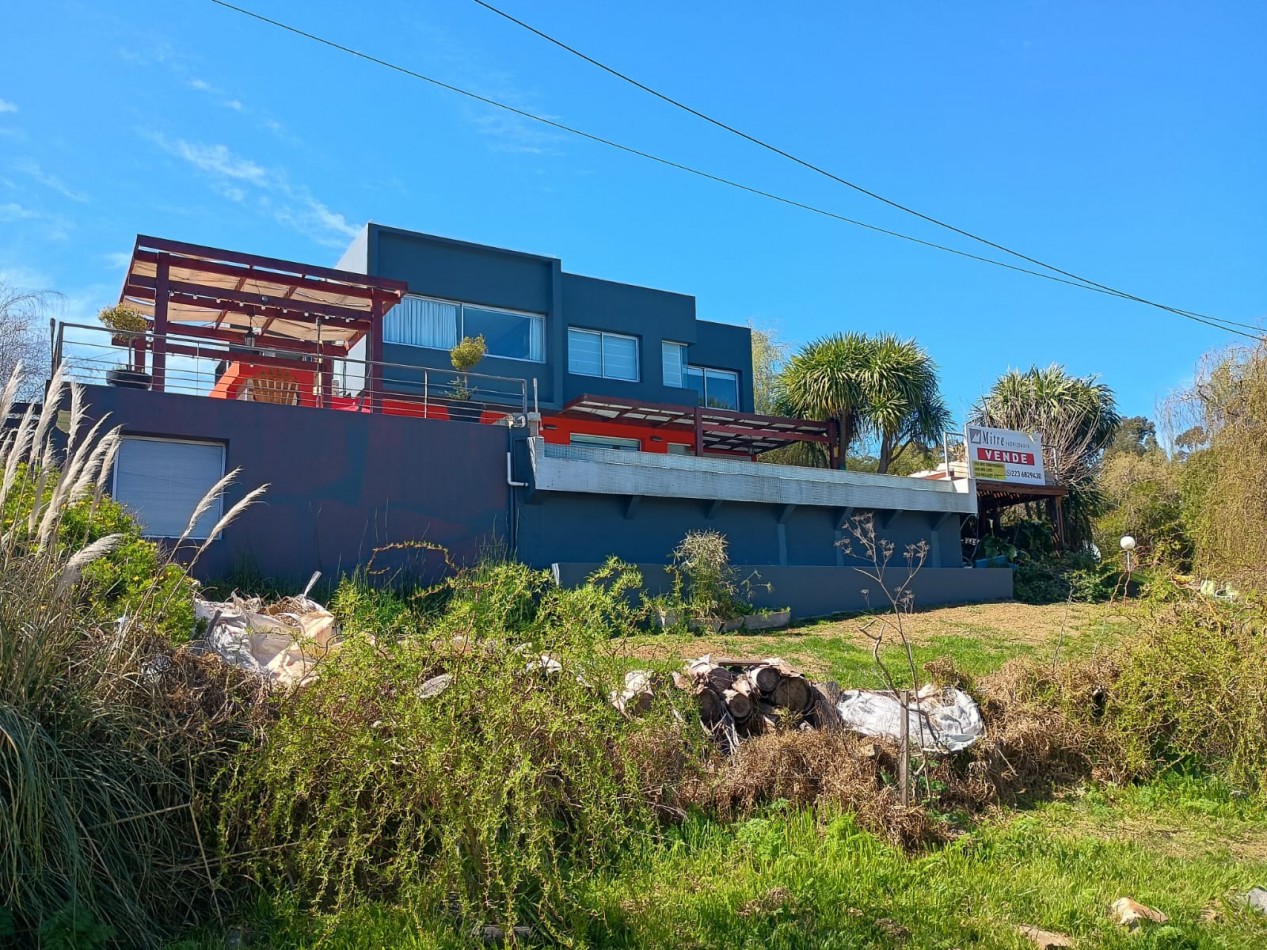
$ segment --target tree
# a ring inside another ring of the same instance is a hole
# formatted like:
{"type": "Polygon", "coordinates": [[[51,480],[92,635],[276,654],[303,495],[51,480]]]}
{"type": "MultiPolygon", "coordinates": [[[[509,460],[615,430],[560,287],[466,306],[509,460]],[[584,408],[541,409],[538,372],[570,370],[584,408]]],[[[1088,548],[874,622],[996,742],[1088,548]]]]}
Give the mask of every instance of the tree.
{"type": "Polygon", "coordinates": [[[1066,538],[1074,546],[1091,540],[1093,518],[1103,509],[1103,499],[1095,482],[1099,464],[1121,421],[1112,390],[1092,377],[1073,377],[1063,367],[1055,364],[1045,368],[1033,367],[1026,371],[1010,370],[998,379],[972,412],[972,423],[1038,434],[1042,444],[1045,469],[1049,477],[1070,490],[1066,505],[1066,538]]]}
{"type": "Polygon", "coordinates": [[[1155,424],[1144,416],[1130,416],[1122,419],[1112,439],[1105,450],[1106,456],[1121,453],[1127,453],[1139,456],[1149,454],[1158,450],[1155,424]]]}
{"type": "Polygon", "coordinates": [[[914,340],[901,340],[892,335],[870,336],[853,332],[828,336],[812,343],[790,358],[779,379],[779,399],[787,414],[838,422],[841,459],[846,458],[851,446],[866,435],[878,440],[877,471],[883,474],[911,445],[926,448],[934,444],[950,423],[950,415],[939,393],[935,362],[914,340]]]}
{"type": "Polygon", "coordinates": [[[753,374],[754,408],[757,413],[768,415],[779,415],[778,379],[788,356],[788,345],[780,340],[773,330],[761,329],[750,324],[753,374]]]}
{"type": "Polygon", "coordinates": [[[19,363],[24,367],[23,382],[18,398],[29,399],[39,398],[50,367],[49,347],[42,333],[49,294],[42,292],[26,292],[0,282],[0,380],[8,380],[19,363]]]}

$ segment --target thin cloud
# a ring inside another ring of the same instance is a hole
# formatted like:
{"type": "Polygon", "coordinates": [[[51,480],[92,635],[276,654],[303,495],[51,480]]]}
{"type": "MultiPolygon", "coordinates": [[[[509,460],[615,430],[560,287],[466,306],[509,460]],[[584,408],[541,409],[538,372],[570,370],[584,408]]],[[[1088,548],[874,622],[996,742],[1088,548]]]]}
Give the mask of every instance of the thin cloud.
{"type": "Polygon", "coordinates": [[[16,171],[29,177],[33,180],[71,200],[82,203],[89,200],[87,194],[70,188],[58,177],[46,171],[34,159],[27,159],[15,163],[13,167],[16,171]]]}
{"type": "Polygon", "coordinates": [[[560,154],[558,144],[562,136],[550,133],[521,117],[501,112],[470,116],[470,120],[480,134],[491,138],[493,150],[514,154],[528,154],[537,155],[560,154]]]}
{"type": "Polygon", "coordinates": [[[15,113],[19,111],[17,105],[10,101],[0,98],[0,114],[9,113],[15,113]]]}
{"type": "Polygon", "coordinates": [[[70,223],[60,215],[47,213],[13,202],[0,204],[0,223],[15,223],[24,222],[30,227],[39,227],[41,236],[47,240],[62,241],[69,237],[70,223]]]}
{"type": "Polygon", "coordinates": [[[319,244],[335,247],[343,246],[359,231],[343,215],[331,209],[303,186],[292,184],[283,171],[268,169],[254,161],[233,151],[225,144],[192,142],[182,138],[170,139],[158,133],[146,133],[150,138],[171,155],[181,159],[207,179],[212,189],[224,198],[237,204],[245,205],[255,198],[259,208],[279,222],[304,234],[319,244]]]}
{"type": "Polygon", "coordinates": [[[154,134],[153,138],[160,147],[171,154],[183,159],[198,170],[212,176],[248,182],[263,186],[267,183],[268,175],[263,167],[250,160],[237,156],[224,144],[201,144],[182,139],[170,140],[160,134],[154,134]]]}
{"type": "Polygon", "coordinates": [[[120,270],[128,267],[131,262],[132,254],[129,250],[124,252],[112,252],[104,255],[104,259],[108,266],[113,269],[120,270]]]}
{"type": "Polygon", "coordinates": [[[17,221],[37,219],[41,217],[40,213],[14,202],[0,204],[0,222],[8,223],[17,221]]]}

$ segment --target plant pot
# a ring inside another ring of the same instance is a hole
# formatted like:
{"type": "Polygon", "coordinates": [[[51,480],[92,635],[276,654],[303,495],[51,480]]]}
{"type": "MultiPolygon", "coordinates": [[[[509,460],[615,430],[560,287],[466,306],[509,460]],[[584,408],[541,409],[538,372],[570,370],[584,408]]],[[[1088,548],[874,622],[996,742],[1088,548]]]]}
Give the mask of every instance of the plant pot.
{"type": "Polygon", "coordinates": [[[447,403],[448,416],[452,420],[479,423],[486,408],[484,404],[480,402],[454,400],[447,403]]]}
{"type": "Polygon", "coordinates": [[[743,628],[750,631],[781,629],[789,625],[791,618],[791,608],[782,610],[748,615],[742,618],[743,628]]]}
{"type": "Polygon", "coordinates": [[[106,383],[110,386],[122,388],[149,390],[152,384],[152,376],[147,372],[123,368],[117,368],[108,371],[106,375],[106,383]]]}

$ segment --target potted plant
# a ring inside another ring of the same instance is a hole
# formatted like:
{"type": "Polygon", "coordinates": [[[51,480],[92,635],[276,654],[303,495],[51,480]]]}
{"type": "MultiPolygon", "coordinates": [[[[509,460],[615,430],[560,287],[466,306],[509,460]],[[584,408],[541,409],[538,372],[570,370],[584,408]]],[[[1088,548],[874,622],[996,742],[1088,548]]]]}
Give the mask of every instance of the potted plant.
{"type": "Polygon", "coordinates": [[[120,346],[131,346],[136,339],[135,333],[146,331],[149,325],[145,317],[136,310],[121,305],[117,305],[99,310],[98,319],[103,325],[118,332],[111,335],[111,343],[120,346]]]}
{"type": "MultiPolygon", "coordinates": [[[[474,337],[465,337],[450,350],[451,365],[460,373],[451,390],[451,399],[455,402],[468,402],[473,394],[469,384],[469,373],[480,363],[487,353],[486,342],[482,334],[474,337]]],[[[468,411],[453,412],[455,407],[450,406],[450,418],[472,418],[472,413],[468,411]]],[[[473,407],[473,418],[478,420],[482,407],[473,407]]]]}

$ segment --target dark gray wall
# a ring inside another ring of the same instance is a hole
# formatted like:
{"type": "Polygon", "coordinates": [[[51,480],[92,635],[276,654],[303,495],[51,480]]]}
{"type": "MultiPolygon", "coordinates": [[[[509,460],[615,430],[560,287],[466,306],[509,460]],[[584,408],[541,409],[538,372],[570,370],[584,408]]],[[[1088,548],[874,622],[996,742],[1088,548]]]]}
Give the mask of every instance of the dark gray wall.
{"type": "MultiPolygon", "coordinates": [[[[238,484],[229,491],[226,508],[257,484],[270,483],[266,496],[214,541],[196,570],[201,577],[224,576],[246,557],[269,578],[299,584],[315,569],[332,578],[363,565],[383,546],[425,540],[444,545],[458,562],[471,562],[493,540],[516,541],[519,559],[535,566],[576,565],[582,575],[612,553],[632,562],[655,565],[646,576],[662,575],[662,566],[687,530],[712,528],[728,535],[733,563],[754,566],[776,589],[760,603],[771,606],[792,605],[800,617],[862,608],[860,575],[848,566],[857,563],[833,544],[841,534],[829,509],[801,508],[788,512],[774,506],[723,504],[709,517],[708,502],[645,498],[632,508],[627,497],[515,491],[506,485],[506,451],[512,432],[503,427],[289,407],[89,385],[86,397],[94,420],[107,412],[126,434],[217,441],[226,445],[226,467],[242,469],[238,484]]],[[[906,512],[879,530],[898,549],[892,570],[904,575],[901,554],[904,545],[928,539],[932,547],[916,589],[917,605],[1001,598],[1011,595],[1011,572],[960,570],[957,518],[935,529],[930,515],[906,512]]],[[[379,557],[379,567],[402,568],[425,579],[437,577],[443,565],[438,557],[408,550],[379,557]]]]}
{"type": "MultiPolygon", "coordinates": [[[[756,607],[777,609],[792,606],[794,620],[840,613],[884,609],[887,603],[874,581],[847,567],[774,566],[758,564],[737,566],[742,577],[755,572],[770,589],[754,587],[752,601],[756,607]]],[[[909,586],[915,610],[954,604],[1007,600],[1013,596],[1013,575],[1011,569],[950,569],[924,568],[915,575],[909,586]]],[[[601,564],[592,563],[559,563],[552,565],[561,584],[572,587],[580,584],[601,564]]],[[[671,579],[660,563],[638,564],[643,574],[645,589],[652,595],[670,590],[671,579]]],[[[910,576],[905,570],[895,568],[886,574],[886,585],[894,590],[910,576]]]]}
{"type": "MultiPolygon", "coordinates": [[[[561,354],[565,354],[565,342],[553,317],[559,306],[560,262],[556,259],[515,252],[370,224],[368,228],[369,248],[369,274],[407,281],[412,293],[546,315],[546,362],[540,363],[487,356],[477,369],[482,374],[527,379],[530,387],[535,379],[542,404],[555,404],[561,391],[561,354]]],[[[384,344],[385,362],[453,371],[448,352],[396,344],[384,344]]],[[[385,373],[385,382],[401,391],[413,392],[418,384],[407,372],[396,370],[385,373]]]]}
{"type": "MultiPolygon", "coordinates": [[[[665,340],[690,344],[689,358],[694,365],[736,370],[740,376],[741,409],[752,409],[751,339],[748,328],[698,321],[693,296],[564,273],[559,260],[369,224],[366,237],[369,274],[405,280],[413,293],[546,315],[546,360],[543,364],[487,356],[477,370],[485,374],[535,380],[542,407],[555,408],[582,394],[634,397],[653,402],[692,405],[696,397],[691,390],[663,385],[661,342],[665,340]],[[567,327],[619,332],[639,338],[641,373],[637,383],[568,374],[567,369],[567,327]]],[[[386,343],[383,358],[389,362],[451,371],[448,352],[386,343]]],[[[386,381],[401,391],[414,392],[418,382],[409,372],[388,370],[386,381]]],[[[359,260],[356,241],[345,259],[359,260]]]]}
{"type": "MultiPolygon", "coordinates": [[[[317,569],[331,577],[367,562],[377,547],[422,539],[444,545],[461,561],[473,560],[493,537],[507,538],[509,498],[505,475],[508,429],[494,426],[327,411],[105,387],[88,386],[87,399],[94,419],[106,412],[130,434],[224,442],[227,469],[242,468],[239,480],[226,499],[225,509],[253,487],[268,482],[267,495],[213,542],[196,571],[203,577],[224,575],[248,554],[267,576],[301,582],[317,569]]],[[[379,565],[406,565],[427,575],[439,567],[436,556],[406,552],[380,555],[379,565]]]]}
{"type": "MultiPolygon", "coordinates": [[[[643,497],[633,506],[627,496],[536,491],[516,510],[520,558],[539,568],[555,562],[600,562],[613,553],[628,561],[664,563],[688,530],[716,530],[727,536],[732,563],[834,566],[865,563],[861,556],[853,557],[836,543],[848,534],[839,527],[835,509],[802,507],[786,513],[779,506],[725,503],[712,512],[710,502],[686,499],[643,497]]],[[[899,513],[887,526],[876,521],[877,536],[894,544],[893,564],[901,563],[907,547],[925,540],[929,545],[926,561],[929,568],[958,568],[962,564],[958,516],[938,525],[937,517],[924,512],[899,513]]]]}

